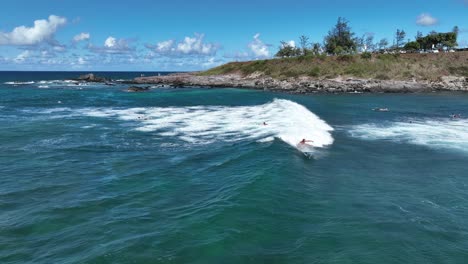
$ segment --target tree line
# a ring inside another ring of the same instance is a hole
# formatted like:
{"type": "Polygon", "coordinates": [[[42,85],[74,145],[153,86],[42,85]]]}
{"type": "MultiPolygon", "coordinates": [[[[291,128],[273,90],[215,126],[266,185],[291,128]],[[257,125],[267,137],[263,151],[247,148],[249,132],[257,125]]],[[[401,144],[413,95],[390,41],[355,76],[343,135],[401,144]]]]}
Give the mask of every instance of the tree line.
{"type": "Polygon", "coordinates": [[[357,37],[349,25],[349,21],[344,18],[339,17],[336,24],[328,33],[325,37],[322,44],[317,42],[313,43],[309,42],[309,37],[302,35],[299,39],[299,47],[294,46],[282,40],[276,57],[290,57],[326,54],[336,55],[351,54],[357,53],[360,50],[364,52],[372,52],[397,51],[402,50],[411,51],[448,48],[452,48],[457,46],[457,39],[459,32],[457,25],[453,28],[452,32],[440,33],[433,31],[424,37],[422,32],[417,32],[414,42],[406,38],[407,34],[403,29],[397,29],[394,38],[394,42],[391,46],[388,39],[384,38],[375,43],[373,34],[365,34],[361,37],[357,37]]]}

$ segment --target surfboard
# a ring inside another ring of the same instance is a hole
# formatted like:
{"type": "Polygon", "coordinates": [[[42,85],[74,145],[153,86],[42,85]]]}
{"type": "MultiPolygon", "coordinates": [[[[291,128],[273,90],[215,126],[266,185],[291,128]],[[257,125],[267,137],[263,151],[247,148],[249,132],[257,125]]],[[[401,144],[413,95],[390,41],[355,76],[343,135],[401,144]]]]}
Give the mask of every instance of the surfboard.
{"type": "Polygon", "coordinates": [[[297,147],[298,150],[303,153],[306,157],[311,158],[312,158],[314,153],[313,149],[314,147],[312,145],[308,144],[298,144],[297,147]]]}

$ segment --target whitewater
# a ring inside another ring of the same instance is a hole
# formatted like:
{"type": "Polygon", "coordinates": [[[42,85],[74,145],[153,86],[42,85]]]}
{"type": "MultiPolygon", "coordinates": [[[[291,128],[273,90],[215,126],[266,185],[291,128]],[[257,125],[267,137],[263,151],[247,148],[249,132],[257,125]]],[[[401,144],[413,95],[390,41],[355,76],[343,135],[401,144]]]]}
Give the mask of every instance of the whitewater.
{"type": "Polygon", "coordinates": [[[468,154],[468,120],[463,118],[436,118],[432,119],[413,119],[409,120],[379,123],[371,123],[355,125],[348,128],[351,136],[367,140],[388,140],[397,143],[418,145],[436,149],[444,149],[453,150],[468,154]]]}
{"type": "Polygon", "coordinates": [[[121,108],[85,108],[79,109],[63,108],[53,108],[38,112],[45,114],[52,114],[56,117],[64,118],[70,115],[115,119],[135,124],[134,130],[144,133],[150,133],[154,136],[165,138],[177,139],[188,144],[210,144],[220,142],[233,142],[249,140],[262,143],[271,141],[276,138],[281,140],[300,151],[309,153],[314,152],[316,148],[325,148],[334,142],[332,135],[333,128],[319,117],[300,104],[285,99],[274,99],[272,102],[260,105],[248,106],[200,106],[178,107],[153,107],[121,108]],[[306,145],[298,143],[303,139],[311,140],[306,145]]]}

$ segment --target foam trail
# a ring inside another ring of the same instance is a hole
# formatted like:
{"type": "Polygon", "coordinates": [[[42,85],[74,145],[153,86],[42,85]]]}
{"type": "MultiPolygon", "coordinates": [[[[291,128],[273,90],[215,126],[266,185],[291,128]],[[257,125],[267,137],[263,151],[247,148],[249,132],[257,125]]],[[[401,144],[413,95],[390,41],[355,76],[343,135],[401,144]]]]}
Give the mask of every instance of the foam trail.
{"type": "Polygon", "coordinates": [[[3,84],[12,85],[25,85],[32,84],[36,83],[34,81],[22,82],[16,81],[12,81],[14,82],[6,82],[3,84]]]}
{"type": "Polygon", "coordinates": [[[437,120],[416,120],[409,122],[393,122],[381,125],[375,124],[365,124],[354,126],[349,131],[352,136],[363,139],[370,140],[380,140],[384,139],[413,144],[426,146],[432,148],[458,150],[468,154],[468,119],[462,119],[457,120],[447,119],[439,119],[437,120]]]}
{"type": "Polygon", "coordinates": [[[80,110],[81,114],[89,116],[104,118],[116,118],[126,121],[138,122],[137,130],[145,132],[153,132],[162,137],[170,136],[194,144],[207,144],[220,141],[231,142],[246,140],[261,142],[267,142],[277,138],[298,149],[309,152],[311,150],[298,147],[298,142],[304,138],[313,140],[310,147],[324,147],[333,143],[331,132],[333,128],[303,106],[288,100],[276,99],[273,102],[261,105],[232,107],[220,106],[170,107],[133,108],[127,109],[97,108],[80,110]],[[264,121],[268,125],[263,125],[264,121]]]}

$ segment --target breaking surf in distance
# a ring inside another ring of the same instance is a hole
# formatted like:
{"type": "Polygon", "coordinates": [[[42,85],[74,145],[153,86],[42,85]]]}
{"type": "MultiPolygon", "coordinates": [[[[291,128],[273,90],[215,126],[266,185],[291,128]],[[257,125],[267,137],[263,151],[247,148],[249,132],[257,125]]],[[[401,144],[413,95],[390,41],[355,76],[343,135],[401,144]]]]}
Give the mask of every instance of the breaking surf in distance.
{"type": "Polygon", "coordinates": [[[309,153],[315,148],[322,148],[334,143],[331,133],[334,129],[323,120],[303,106],[292,101],[281,99],[277,99],[263,105],[230,107],[226,106],[163,107],[152,107],[121,109],[109,108],[95,108],[78,110],[84,115],[103,118],[116,118],[120,120],[137,122],[136,130],[144,132],[152,132],[162,137],[173,137],[192,144],[209,144],[217,142],[233,142],[245,140],[250,140],[260,142],[268,142],[277,138],[281,140],[300,151],[309,153]],[[302,139],[313,140],[313,142],[308,143],[309,147],[301,147],[297,145],[302,139]]]}
{"type": "Polygon", "coordinates": [[[418,120],[391,122],[384,124],[363,124],[354,126],[350,129],[349,133],[354,137],[367,140],[390,140],[396,142],[406,143],[424,146],[436,149],[444,149],[461,151],[468,155],[468,119],[455,119],[443,118],[445,119],[418,120]]]}

